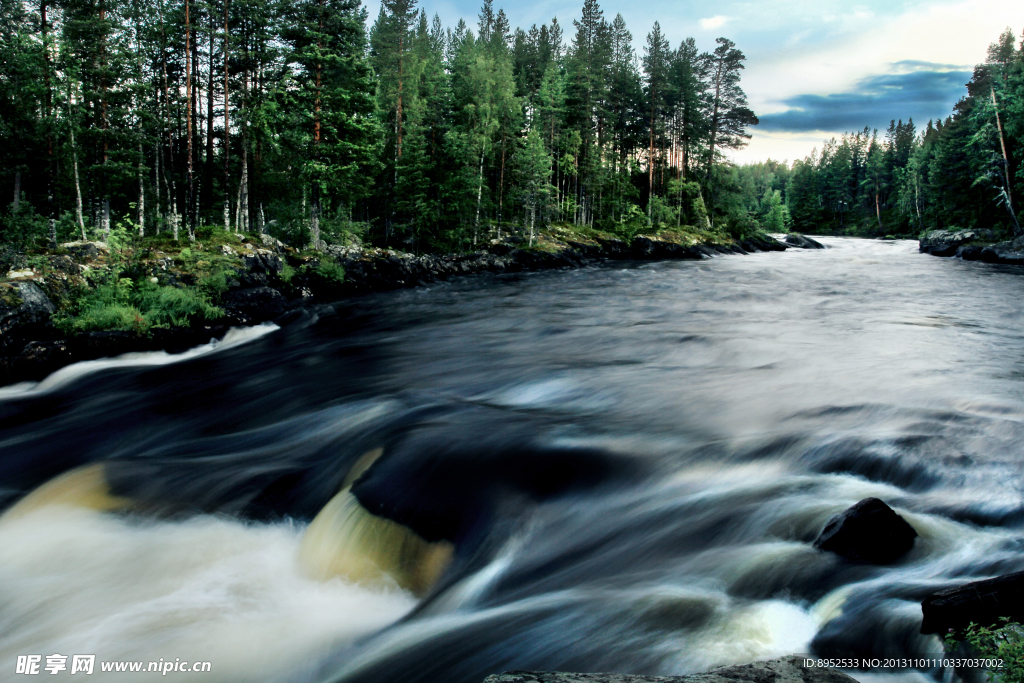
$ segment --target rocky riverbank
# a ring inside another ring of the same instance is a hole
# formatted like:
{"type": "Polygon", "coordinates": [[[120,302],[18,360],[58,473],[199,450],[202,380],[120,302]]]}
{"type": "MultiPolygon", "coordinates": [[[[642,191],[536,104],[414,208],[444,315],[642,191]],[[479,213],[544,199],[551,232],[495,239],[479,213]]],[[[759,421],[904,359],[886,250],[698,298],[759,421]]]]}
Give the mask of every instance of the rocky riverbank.
{"type": "Polygon", "coordinates": [[[956,257],[964,260],[1015,265],[1024,265],[1024,237],[1019,237],[1009,241],[997,241],[998,235],[993,230],[935,230],[925,233],[919,240],[919,251],[942,257],[956,257]]]}
{"type": "Polygon", "coordinates": [[[805,659],[796,655],[775,660],[756,662],[750,664],[717,668],[705,673],[667,677],[636,676],[632,675],[555,672],[510,672],[489,676],[483,683],[855,683],[855,679],[836,669],[805,666],[805,659]]]}
{"type": "Polygon", "coordinates": [[[96,285],[91,278],[116,259],[104,242],[78,242],[62,245],[55,253],[35,258],[32,266],[11,270],[0,284],[0,385],[39,379],[67,364],[136,351],[163,350],[174,353],[223,336],[230,327],[280,320],[296,308],[335,301],[348,296],[430,284],[458,276],[482,273],[510,273],[558,268],[574,268],[604,260],[704,259],[720,255],[784,250],[788,248],[821,248],[820,244],[798,235],[787,236],[785,242],[765,235],[728,243],[687,243],[651,236],[638,236],[630,241],[595,236],[544,242],[538,249],[519,244],[498,241],[477,252],[449,255],[416,255],[384,249],[328,245],[322,254],[298,252],[267,236],[239,236],[229,244],[197,244],[172,255],[153,247],[129,265],[127,273],[140,282],[151,282],[154,287],[194,286],[199,279],[194,264],[220,263],[223,286],[215,302],[223,314],[215,319],[194,320],[189,325],[161,325],[143,330],[123,329],[75,332],[57,323],[69,299],[96,285]]]}

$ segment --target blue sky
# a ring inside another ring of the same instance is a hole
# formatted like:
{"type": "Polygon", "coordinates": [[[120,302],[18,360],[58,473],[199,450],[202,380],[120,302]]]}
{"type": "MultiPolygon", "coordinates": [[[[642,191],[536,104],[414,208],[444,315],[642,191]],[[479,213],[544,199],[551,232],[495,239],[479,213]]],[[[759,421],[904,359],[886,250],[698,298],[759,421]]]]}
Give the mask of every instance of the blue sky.
{"type": "MultiPolygon", "coordinates": [[[[920,127],[930,118],[946,117],[962,94],[974,64],[983,60],[988,46],[1008,26],[1019,37],[1024,25],[1024,3],[1016,0],[941,0],[937,1],[875,0],[857,3],[807,0],[718,0],[714,2],[687,0],[608,1],[600,3],[607,19],[622,13],[639,52],[654,21],[658,21],[674,46],[691,35],[703,50],[712,50],[719,35],[732,39],[748,58],[742,83],[753,109],[762,119],[749,146],[733,155],[737,162],[803,158],[829,137],[868,126],[884,129],[891,119],[912,118],[920,127]]],[[[495,7],[504,9],[513,26],[527,27],[558,17],[568,39],[572,34],[572,20],[578,17],[582,0],[544,2],[535,0],[494,0],[495,7]]],[[[462,16],[475,28],[479,0],[420,0],[419,5],[451,26],[462,16]]],[[[377,14],[380,0],[366,2],[371,18],[377,14]]]]}

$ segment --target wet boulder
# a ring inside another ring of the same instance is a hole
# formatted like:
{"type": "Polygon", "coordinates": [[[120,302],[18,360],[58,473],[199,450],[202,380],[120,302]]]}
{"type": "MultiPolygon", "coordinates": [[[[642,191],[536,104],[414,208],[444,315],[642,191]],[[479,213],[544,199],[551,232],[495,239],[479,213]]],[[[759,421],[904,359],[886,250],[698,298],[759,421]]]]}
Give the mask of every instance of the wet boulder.
{"type": "Polygon", "coordinates": [[[817,241],[797,233],[788,233],[784,239],[785,243],[797,248],[808,249],[825,249],[824,245],[817,241]]]}
{"type": "Polygon", "coordinates": [[[958,248],[965,243],[974,240],[979,239],[979,235],[969,230],[933,230],[924,234],[919,240],[919,251],[937,256],[945,257],[954,256],[958,248]]]}
{"type": "Polygon", "coordinates": [[[1013,242],[1003,242],[990,245],[983,248],[980,254],[980,260],[990,263],[996,263],[1012,265],[1024,265],[1024,244],[1015,239],[1013,242]]]}
{"type": "Polygon", "coordinates": [[[50,316],[57,308],[35,282],[19,282],[17,283],[5,283],[0,289],[0,349],[22,345],[33,337],[43,335],[50,316]]]}
{"type": "Polygon", "coordinates": [[[808,660],[798,656],[789,656],[778,659],[741,665],[720,667],[707,672],[683,676],[659,677],[613,674],[554,672],[530,672],[516,671],[493,675],[485,679],[484,683],[854,683],[856,679],[836,669],[804,665],[808,660]]]}
{"type": "Polygon", "coordinates": [[[739,242],[739,246],[747,252],[756,252],[785,251],[789,245],[769,236],[759,235],[754,235],[739,242]]]}
{"type": "Polygon", "coordinates": [[[225,311],[227,319],[233,324],[244,325],[249,325],[271,320],[286,312],[287,300],[279,291],[270,287],[252,287],[228,292],[222,297],[221,304],[225,311]]]}
{"type": "Polygon", "coordinates": [[[1024,571],[968,583],[961,586],[936,592],[926,598],[922,603],[923,619],[921,629],[922,634],[958,632],[966,628],[971,622],[984,626],[1000,625],[1003,617],[1019,622],[1024,621],[1024,571]]]}
{"type": "Polygon", "coordinates": [[[852,561],[880,565],[889,564],[896,561],[911,549],[918,534],[914,528],[882,501],[876,498],[866,498],[830,519],[813,545],[817,548],[834,553],[852,561]]]}

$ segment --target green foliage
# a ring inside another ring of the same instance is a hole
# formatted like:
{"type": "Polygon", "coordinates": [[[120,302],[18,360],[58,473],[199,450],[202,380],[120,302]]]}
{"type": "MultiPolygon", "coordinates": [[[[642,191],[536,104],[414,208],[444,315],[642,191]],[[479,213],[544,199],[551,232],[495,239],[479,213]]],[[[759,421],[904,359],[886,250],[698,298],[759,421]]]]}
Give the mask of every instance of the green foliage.
{"type": "Polygon", "coordinates": [[[319,259],[316,268],[317,273],[324,279],[330,283],[341,284],[344,280],[345,276],[345,272],[344,268],[331,258],[324,256],[319,259]]]}
{"type": "Polygon", "coordinates": [[[650,222],[647,216],[638,206],[631,204],[616,225],[616,233],[627,241],[631,241],[636,235],[649,229],[650,227],[650,222]]]}
{"type": "Polygon", "coordinates": [[[215,320],[223,315],[223,310],[211,305],[206,294],[196,288],[162,287],[146,281],[138,285],[125,277],[117,281],[103,284],[82,295],[70,309],[54,316],[54,323],[60,328],[68,332],[84,332],[108,330],[124,330],[143,333],[154,327],[185,326],[199,320],[215,320]]]}
{"type": "Polygon", "coordinates": [[[945,636],[946,649],[951,652],[962,642],[969,646],[975,656],[980,658],[1002,660],[1004,667],[991,669],[987,673],[988,680],[997,683],[1024,683],[1024,626],[1003,617],[1001,626],[982,627],[972,622],[960,637],[951,632],[945,636]]]}

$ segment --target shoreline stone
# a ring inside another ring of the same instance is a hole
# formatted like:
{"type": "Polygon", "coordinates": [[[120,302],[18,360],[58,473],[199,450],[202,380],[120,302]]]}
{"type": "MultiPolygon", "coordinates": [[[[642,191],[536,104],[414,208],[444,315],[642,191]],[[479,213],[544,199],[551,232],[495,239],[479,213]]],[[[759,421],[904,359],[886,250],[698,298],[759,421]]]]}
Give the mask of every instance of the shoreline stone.
{"type": "Polygon", "coordinates": [[[960,586],[939,591],[927,597],[922,603],[923,620],[920,632],[924,634],[938,633],[944,635],[950,631],[961,632],[972,622],[982,626],[1001,625],[1000,619],[1005,617],[1018,622],[1024,621],[1024,571],[967,583],[960,586]]]}

